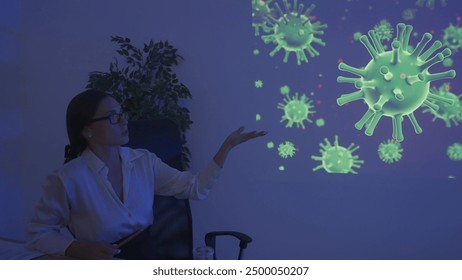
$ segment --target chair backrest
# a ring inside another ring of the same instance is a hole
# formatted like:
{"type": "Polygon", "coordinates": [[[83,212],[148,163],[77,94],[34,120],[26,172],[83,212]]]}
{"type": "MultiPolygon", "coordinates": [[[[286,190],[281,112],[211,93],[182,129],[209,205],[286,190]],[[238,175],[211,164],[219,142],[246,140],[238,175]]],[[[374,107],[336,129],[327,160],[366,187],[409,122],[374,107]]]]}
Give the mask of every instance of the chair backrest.
{"type": "MultiPolygon", "coordinates": [[[[192,259],[193,242],[192,218],[189,200],[185,199],[177,199],[173,197],[163,196],[156,195],[154,199],[154,222],[150,234],[155,245],[156,251],[151,254],[150,259],[192,259]]],[[[154,153],[163,161],[171,166],[180,170],[182,169],[181,159],[182,145],[182,141],[181,134],[178,127],[173,121],[165,119],[159,120],[146,120],[129,122],[130,141],[127,146],[134,148],[144,148],[154,153]]]]}

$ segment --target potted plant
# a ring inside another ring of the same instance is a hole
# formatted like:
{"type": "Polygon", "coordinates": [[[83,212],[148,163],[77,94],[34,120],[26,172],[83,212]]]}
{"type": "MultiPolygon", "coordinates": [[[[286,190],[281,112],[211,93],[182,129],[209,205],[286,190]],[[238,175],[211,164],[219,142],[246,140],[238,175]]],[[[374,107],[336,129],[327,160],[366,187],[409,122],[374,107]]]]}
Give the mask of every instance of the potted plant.
{"type": "Polygon", "coordinates": [[[183,168],[188,169],[190,160],[190,152],[186,145],[185,133],[192,123],[188,109],[179,104],[180,99],[190,99],[191,95],[189,89],[179,81],[173,70],[173,66],[178,65],[178,61],[183,59],[168,41],[153,42],[152,40],[141,49],[132,45],[130,39],[117,36],[113,36],[110,40],[118,45],[117,54],[124,59],[123,63],[119,63],[117,57],[110,63],[108,72],[93,71],[89,75],[87,88],[97,89],[112,94],[130,116],[130,121],[164,119],[169,119],[176,123],[182,134],[182,150],[181,155],[183,168]]]}

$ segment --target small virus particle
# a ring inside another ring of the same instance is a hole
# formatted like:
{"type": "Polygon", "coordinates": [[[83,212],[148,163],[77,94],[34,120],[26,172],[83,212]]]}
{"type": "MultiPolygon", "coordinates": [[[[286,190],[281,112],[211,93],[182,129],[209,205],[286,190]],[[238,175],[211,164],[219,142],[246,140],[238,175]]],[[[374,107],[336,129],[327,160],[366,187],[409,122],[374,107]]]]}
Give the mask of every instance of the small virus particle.
{"type": "Polygon", "coordinates": [[[353,39],[356,41],[358,41],[363,34],[360,32],[355,32],[353,35],[353,39]]]}
{"type": "Polygon", "coordinates": [[[260,53],[259,49],[254,49],[253,52],[254,55],[256,56],[260,54],[260,53]]]}
{"type": "Polygon", "coordinates": [[[458,26],[455,26],[451,23],[449,26],[444,29],[444,33],[442,41],[443,41],[443,45],[448,47],[454,52],[455,52],[459,51],[462,47],[462,27],[458,26]]]}
{"type": "Polygon", "coordinates": [[[423,50],[433,36],[427,32],[411,53],[409,50],[409,41],[413,26],[401,23],[397,24],[397,36],[393,42],[391,51],[385,51],[382,44],[372,29],[368,34],[372,40],[372,44],[367,36],[362,36],[360,40],[368,51],[372,58],[365,68],[356,68],[341,62],[338,67],[341,71],[346,71],[361,77],[354,78],[339,76],[336,82],[343,83],[353,83],[358,91],[340,96],[336,101],[340,106],[356,100],[364,99],[369,108],[362,118],[355,125],[356,129],[360,130],[366,125],[365,135],[372,136],[375,129],[382,116],[392,117],[393,130],[392,137],[399,142],[404,140],[402,126],[403,116],[407,116],[411,122],[416,133],[420,134],[422,130],[414,115],[414,111],[422,105],[429,107],[436,111],[440,107],[431,101],[437,100],[448,103],[452,103],[449,99],[438,96],[430,92],[430,82],[447,78],[454,78],[457,73],[453,70],[432,74],[428,72],[429,68],[451,54],[451,50],[447,48],[429,59],[432,54],[443,45],[440,41],[436,41],[424,53],[423,50]]]}
{"type": "Polygon", "coordinates": [[[258,88],[262,88],[263,86],[263,81],[259,80],[256,80],[255,83],[255,87],[258,88]]]}
{"type": "Polygon", "coordinates": [[[390,23],[386,19],[382,19],[379,23],[374,26],[374,31],[379,40],[383,41],[385,40],[390,41],[390,39],[392,39],[394,30],[390,23]]]}
{"type": "Polygon", "coordinates": [[[282,118],[281,117],[281,122],[287,121],[286,127],[292,127],[295,123],[299,129],[301,126],[303,129],[305,128],[304,121],[311,123],[313,121],[309,118],[309,114],[313,114],[316,112],[312,109],[315,107],[311,104],[314,102],[303,93],[300,99],[297,91],[293,97],[289,96],[289,93],[285,94],[284,103],[279,103],[277,108],[284,110],[284,114],[282,118]]]}
{"type": "Polygon", "coordinates": [[[274,143],[271,141],[266,144],[266,145],[268,149],[273,149],[274,147],[274,143]]]}
{"type": "Polygon", "coordinates": [[[281,171],[285,171],[285,167],[282,165],[278,167],[278,170],[281,171]]]}
{"type": "Polygon", "coordinates": [[[406,9],[402,12],[402,16],[403,20],[408,21],[415,19],[416,15],[416,11],[417,11],[416,9],[412,9],[408,8],[410,9],[406,9]]]}
{"type": "Polygon", "coordinates": [[[295,155],[296,149],[293,143],[289,141],[285,141],[285,142],[280,144],[278,147],[278,153],[281,157],[285,159],[289,157],[293,157],[295,155]]]}
{"type": "Polygon", "coordinates": [[[378,148],[378,153],[380,160],[386,163],[391,163],[399,161],[402,157],[402,154],[403,150],[400,143],[395,141],[389,140],[381,143],[380,144],[378,148]]]}
{"type": "Polygon", "coordinates": [[[269,4],[274,0],[252,0],[252,26],[254,27],[255,31],[255,36],[260,36],[260,29],[264,31],[264,32],[268,32],[270,29],[265,19],[267,15],[271,13],[271,8],[270,10],[269,4]]]}
{"type": "Polygon", "coordinates": [[[445,58],[442,63],[444,65],[442,66],[449,67],[453,66],[453,59],[448,57],[449,58],[445,58]]]}
{"type": "MultiPolygon", "coordinates": [[[[428,8],[433,10],[435,7],[435,0],[417,0],[416,5],[420,7],[424,7],[424,6],[428,8]]],[[[447,4],[447,1],[445,0],[440,0],[442,8],[443,6],[444,8],[447,4]]]]}
{"type": "Polygon", "coordinates": [[[325,46],[325,42],[314,36],[324,34],[323,29],[327,28],[327,24],[321,24],[318,20],[318,22],[311,23],[310,13],[314,10],[315,6],[313,3],[303,14],[304,4],[297,5],[297,0],[293,1],[292,8],[288,1],[289,0],[283,0],[285,11],[282,10],[277,2],[275,6],[280,15],[277,19],[270,14],[266,14],[267,21],[274,33],[267,35],[262,35],[261,38],[266,44],[270,43],[274,43],[276,46],[274,50],[270,52],[270,56],[274,56],[279,50],[284,49],[285,51],[283,62],[287,63],[289,55],[293,51],[296,55],[297,61],[297,65],[301,65],[301,61],[308,62],[305,52],[306,50],[311,57],[319,56],[319,52],[312,46],[312,43],[316,43],[322,46],[325,46]]]}
{"type": "Polygon", "coordinates": [[[353,168],[359,168],[364,162],[363,160],[359,160],[359,156],[353,154],[359,147],[353,143],[347,148],[339,146],[338,140],[338,136],[336,134],[335,138],[334,145],[331,144],[327,138],[324,139],[325,143],[320,142],[320,150],[321,156],[311,156],[312,160],[321,161],[321,164],[312,169],[316,171],[322,168],[324,168],[326,172],[331,173],[338,173],[345,174],[349,173],[358,174],[353,168]]]}
{"type": "Polygon", "coordinates": [[[451,92],[450,93],[450,88],[451,88],[449,83],[445,83],[437,89],[434,87],[430,89],[430,92],[437,96],[445,98],[444,100],[448,99],[451,100],[451,104],[437,100],[433,102],[439,107],[438,110],[434,111],[428,108],[423,110],[423,113],[431,112],[434,116],[433,121],[437,119],[442,119],[445,123],[446,127],[451,128],[451,121],[456,127],[460,121],[462,123],[462,99],[461,101],[462,94],[458,96],[451,92]]]}
{"type": "Polygon", "coordinates": [[[455,143],[451,145],[450,145],[447,150],[447,154],[449,158],[450,159],[454,161],[461,161],[462,159],[462,144],[460,143],[455,143]]]}
{"type": "Polygon", "coordinates": [[[284,95],[286,95],[290,93],[290,87],[286,85],[285,85],[281,87],[280,88],[280,93],[284,95]]]}
{"type": "Polygon", "coordinates": [[[318,127],[323,127],[325,124],[325,120],[322,118],[320,118],[315,121],[315,122],[318,127]]]}
{"type": "Polygon", "coordinates": [[[260,114],[256,114],[256,121],[260,121],[262,117],[261,116],[260,114]]]}

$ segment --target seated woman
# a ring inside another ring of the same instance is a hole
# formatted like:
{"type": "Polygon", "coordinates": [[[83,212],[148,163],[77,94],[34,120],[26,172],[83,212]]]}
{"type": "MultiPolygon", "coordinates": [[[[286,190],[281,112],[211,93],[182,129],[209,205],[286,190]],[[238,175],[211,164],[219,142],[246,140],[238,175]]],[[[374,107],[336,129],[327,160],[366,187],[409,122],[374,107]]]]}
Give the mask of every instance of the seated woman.
{"type": "Polygon", "coordinates": [[[94,90],[87,90],[75,96],[68,105],[66,116],[67,131],[70,143],[66,148],[65,163],[62,167],[48,176],[43,187],[43,193],[28,229],[31,239],[27,246],[48,254],[57,254],[80,259],[110,259],[121,252],[113,243],[149,226],[154,222],[152,209],[154,201],[154,194],[167,195],[183,198],[200,200],[205,198],[210,190],[231,149],[248,140],[265,135],[265,131],[253,131],[244,133],[242,127],[231,133],[225,140],[210,163],[198,175],[187,171],[181,172],[163,163],[155,154],[143,149],[133,149],[120,146],[129,142],[126,113],[122,112],[120,104],[109,94],[94,90]]]}

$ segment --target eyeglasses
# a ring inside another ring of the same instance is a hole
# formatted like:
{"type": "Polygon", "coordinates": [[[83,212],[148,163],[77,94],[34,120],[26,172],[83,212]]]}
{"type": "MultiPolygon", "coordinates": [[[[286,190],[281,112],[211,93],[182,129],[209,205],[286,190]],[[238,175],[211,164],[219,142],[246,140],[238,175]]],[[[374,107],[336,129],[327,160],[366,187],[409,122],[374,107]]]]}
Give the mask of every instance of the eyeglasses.
{"type": "Polygon", "coordinates": [[[92,119],[88,122],[91,123],[104,120],[109,120],[110,124],[113,125],[119,124],[121,122],[122,118],[126,120],[130,119],[129,118],[129,116],[127,112],[122,111],[118,113],[114,112],[113,112],[108,115],[109,116],[103,117],[92,119]]]}

